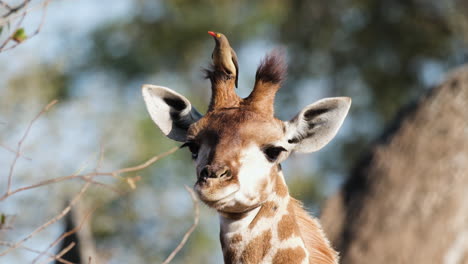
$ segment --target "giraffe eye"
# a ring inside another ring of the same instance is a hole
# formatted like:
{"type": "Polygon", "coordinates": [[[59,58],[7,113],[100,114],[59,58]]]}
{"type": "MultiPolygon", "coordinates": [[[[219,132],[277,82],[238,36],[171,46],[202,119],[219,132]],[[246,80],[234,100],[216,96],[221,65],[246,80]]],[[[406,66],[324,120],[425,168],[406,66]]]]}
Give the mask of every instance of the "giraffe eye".
{"type": "Polygon", "coordinates": [[[191,141],[187,141],[189,142],[184,143],[180,148],[188,147],[190,151],[192,154],[192,159],[197,159],[199,150],[199,145],[196,143],[191,141]]]}
{"type": "Polygon", "coordinates": [[[264,147],[263,151],[268,161],[272,162],[276,161],[279,155],[284,151],[286,151],[286,149],[282,147],[273,146],[269,146],[265,148],[264,147]]]}

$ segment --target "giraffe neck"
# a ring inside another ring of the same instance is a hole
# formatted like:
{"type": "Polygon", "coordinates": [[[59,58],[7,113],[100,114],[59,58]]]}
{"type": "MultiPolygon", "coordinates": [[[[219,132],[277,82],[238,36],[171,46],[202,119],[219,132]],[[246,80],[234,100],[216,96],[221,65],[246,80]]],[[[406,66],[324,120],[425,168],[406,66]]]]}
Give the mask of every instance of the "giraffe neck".
{"type": "Polygon", "coordinates": [[[220,233],[220,237],[225,263],[249,263],[253,264],[262,263],[293,263],[304,264],[309,263],[309,254],[300,233],[294,212],[293,200],[289,195],[282,173],[278,171],[275,176],[274,191],[262,205],[252,210],[241,215],[224,214],[220,214],[221,229],[220,233]]]}

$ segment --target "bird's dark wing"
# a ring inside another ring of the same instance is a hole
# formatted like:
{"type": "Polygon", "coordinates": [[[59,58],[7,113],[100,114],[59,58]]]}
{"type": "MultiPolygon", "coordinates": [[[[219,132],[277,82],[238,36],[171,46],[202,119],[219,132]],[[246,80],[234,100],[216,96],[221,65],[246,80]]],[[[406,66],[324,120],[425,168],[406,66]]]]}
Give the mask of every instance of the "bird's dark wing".
{"type": "Polygon", "coordinates": [[[238,87],[238,83],[239,71],[238,61],[237,56],[234,50],[234,49],[231,48],[231,52],[232,60],[234,64],[236,69],[236,74],[235,72],[236,76],[235,83],[236,88],[238,87]]]}

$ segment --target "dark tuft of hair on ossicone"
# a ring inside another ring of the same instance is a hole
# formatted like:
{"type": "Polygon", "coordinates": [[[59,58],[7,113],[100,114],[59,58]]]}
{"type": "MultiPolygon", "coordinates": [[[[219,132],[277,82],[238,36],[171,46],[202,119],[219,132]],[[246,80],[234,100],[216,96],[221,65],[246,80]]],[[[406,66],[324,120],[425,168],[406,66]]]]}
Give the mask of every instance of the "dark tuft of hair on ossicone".
{"type": "Polygon", "coordinates": [[[284,55],[284,52],[280,50],[274,50],[267,55],[262,61],[257,69],[256,76],[256,81],[260,81],[265,82],[276,84],[281,83],[285,80],[287,71],[287,66],[284,55]]]}

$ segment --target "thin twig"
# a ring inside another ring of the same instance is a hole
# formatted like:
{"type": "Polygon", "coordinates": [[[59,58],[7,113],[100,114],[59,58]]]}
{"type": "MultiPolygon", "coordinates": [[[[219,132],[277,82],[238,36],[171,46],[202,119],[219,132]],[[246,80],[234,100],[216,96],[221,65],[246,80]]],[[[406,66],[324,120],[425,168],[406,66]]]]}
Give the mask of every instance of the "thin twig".
{"type": "Polygon", "coordinates": [[[18,143],[15,157],[10,167],[10,169],[8,177],[7,189],[6,194],[9,194],[11,189],[12,179],[13,174],[15,166],[17,161],[20,156],[22,144],[28,135],[31,128],[34,123],[40,116],[46,112],[54,105],[59,101],[56,100],[51,101],[46,107],[44,107],[42,111],[38,113],[34,119],[30,122],[25,132],[22,137],[18,143]]]}
{"type": "MultiPolygon", "coordinates": [[[[17,248],[26,248],[23,244],[28,240],[35,236],[51,225],[57,222],[70,212],[72,207],[79,201],[91,184],[105,187],[120,193],[119,191],[112,186],[94,180],[93,178],[97,176],[109,176],[124,180],[134,189],[136,180],[140,176],[132,177],[122,177],[120,174],[138,171],[146,168],[153,164],[162,158],[171,154],[180,148],[175,147],[164,153],[154,156],[142,164],[109,172],[99,172],[104,156],[104,151],[102,145],[97,165],[93,172],[85,174],[80,174],[83,168],[73,174],[42,181],[38,183],[13,190],[11,188],[15,168],[18,158],[22,155],[21,148],[29,133],[34,123],[58,101],[56,99],[49,104],[31,120],[24,133],[18,143],[16,150],[8,149],[16,154],[10,166],[10,170],[8,176],[8,183],[6,193],[0,197],[0,202],[14,194],[19,192],[36,188],[47,185],[72,179],[81,179],[86,181],[80,190],[62,211],[40,226],[22,239],[14,243],[9,243],[7,249],[0,253],[0,257],[4,256],[17,248]]],[[[44,254],[50,258],[46,261],[53,259],[63,263],[70,264],[71,262],[61,259],[61,256],[70,250],[74,245],[73,243],[56,255],[50,254],[48,251],[66,237],[80,230],[84,222],[92,213],[93,209],[82,221],[79,225],[72,230],[62,234],[59,238],[49,245],[47,249],[42,252],[36,251],[40,255],[35,258],[34,262],[38,261],[44,254]]],[[[196,202],[196,198],[191,190],[188,189],[194,200],[195,212],[195,223],[186,234],[178,247],[174,251],[171,258],[182,248],[198,223],[199,213],[198,205],[196,202]]],[[[92,258],[89,256],[89,263],[91,263],[92,258]]]]}
{"type": "MultiPolygon", "coordinates": [[[[122,173],[131,172],[143,169],[149,166],[163,157],[164,157],[173,153],[180,148],[176,147],[164,153],[155,156],[144,163],[136,166],[117,170],[112,172],[102,173],[96,172],[84,175],[70,175],[56,178],[44,181],[37,184],[17,189],[2,197],[0,201],[5,199],[15,193],[26,190],[54,183],[65,180],[74,178],[91,177],[99,175],[116,176],[122,173]]],[[[72,206],[77,202],[90,185],[93,182],[87,181],[80,191],[73,199],[70,203],[63,211],[47,222],[35,230],[27,236],[6,250],[0,253],[0,256],[4,256],[21,245],[35,235],[43,230],[50,225],[56,222],[62,218],[70,211],[72,206]]],[[[196,210],[196,224],[198,224],[198,204],[196,210]]],[[[45,110],[48,110],[47,106],[45,110]]],[[[195,228],[196,225],[192,227],[195,228]]],[[[191,234],[192,231],[189,230],[191,234]]]]}
{"type": "Polygon", "coordinates": [[[47,253],[50,249],[56,245],[65,238],[76,233],[77,232],[81,229],[83,225],[86,221],[96,209],[98,207],[95,207],[89,211],[83,218],[79,224],[79,225],[75,227],[69,231],[66,232],[61,235],[43,251],[32,261],[32,264],[36,263],[43,255],[47,253]]]}
{"type": "MultiPolygon", "coordinates": [[[[161,154],[155,156],[151,158],[147,161],[139,165],[132,167],[125,168],[121,169],[108,173],[103,173],[109,175],[112,174],[118,175],[124,173],[132,172],[141,170],[151,165],[162,158],[167,156],[175,152],[180,148],[178,147],[174,147],[168,151],[161,154]]],[[[103,174],[101,173],[99,175],[103,174]]]]}
{"type": "Polygon", "coordinates": [[[49,2],[52,0],[45,0],[45,1],[34,4],[29,7],[25,7],[21,10],[17,10],[20,12],[15,12],[15,14],[11,14],[7,17],[4,17],[0,18],[0,26],[2,26],[6,24],[10,21],[15,19],[21,16],[25,13],[29,13],[34,10],[42,8],[44,4],[44,2],[49,2]]]}
{"type": "Polygon", "coordinates": [[[7,193],[1,197],[0,196],[0,201],[2,201],[16,193],[23,191],[32,189],[36,188],[50,184],[57,183],[62,181],[71,179],[75,178],[79,178],[80,175],[72,174],[74,175],[63,176],[47,180],[42,181],[38,183],[24,187],[19,188],[9,192],[10,193],[7,193]]]}
{"type": "MultiPolygon", "coordinates": [[[[61,257],[71,250],[76,244],[75,242],[71,242],[71,243],[57,254],[57,256],[61,257]]],[[[45,261],[47,262],[50,260],[45,261]]]]}
{"type": "Polygon", "coordinates": [[[27,236],[22,239],[6,250],[0,253],[0,256],[3,256],[20,246],[25,242],[38,233],[42,231],[50,225],[56,222],[65,216],[71,209],[86,191],[90,185],[91,184],[90,182],[86,182],[83,186],[79,192],[72,200],[66,208],[62,210],[59,214],[55,216],[51,219],[39,227],[27,236]]]}
{"type": "Polygon", "coordinates": [[[7,18],[11,15],[19,11],[27,6],[27,4],[32,0],[24,0],[22,3],[17,6],[13,8],[10,6],[2,2],[4,6],[8,6],[9,12],[8,12],[1,17],[6,18],[7,18]]]}
{"type": "Polygon", "coordinates": [[[12,7],[3,1],[0,1],[0,5],[4,7],[6,9],[10,11],[12,10],[12,7]]]}
{"type": "Polygon", "coordinates": [[[2,223],[0,223],[0,230],[8,230],[13,229],[13,224],[17,216],[13,214],[14,215],[11,215],[1,214],[3,219],[2,218],[2,223]]]}
{"type": "MultiPolygon", "coordinates": [[[[7,48],[5,48],[9,42],[13,40],[13,35],[10,35],[0,46],[0,52],[11,50],[25,41],[32,38],[38,34],[41,30],[43,26],[45,19],[47,11],[47,7],[49,3],[52,0],[46,0],[42,2],[43,13],[42,11],[41,21],[35,32],[28,36],[23,41],[19,42],[17,42],[7,48]]],[[[29,10],[26,9],[24,13],[22,13],[21,18],[18,23],[15,30],[11,32],[16,32],[20,27],[23,21],[29,10]]],[[[6,21],[10,21],[9,17],[4,20],[6,21]]],[[[4,21],[2,21],[1,23],[0,21],[0,26],[2,25],[4,21]]]]}
{"type": "Polygon", "coordinates": [[[162,158],[167,156],[173,153],[179,149],[178,147],[174,147],[168,151],[157,155],[151,158],[147,161],[139,165],[132,167],[125,168],[117,170],[110,172],[93,172],[88,174],[82,175],[74,174],[55,178],[42,181],[38,183],[24,187],[19,188],[11,191],[0,197],[0,202],[13,195],[19,192],[32,189],[51,184],[57,183],[59,182],[76,178],[92,178],[96,176],[110,176],[115,177],[119,179],[126,179],[118,175],[119,174],[141,170],[148,167],[154,163],[162,158]]]}
{"type": "Polygon", "coordinates": [[[124,192],[123,192],[117,188],[111,185],[96,181],[91,179],[91,178],[83,176],[78,177],[82,179],[85,181],[92,183],[92,184],[109,190],[121,196],[125,194],[124,192]]]}
{"type": "Polygon", "coordinates": [[[194,210],[194,222],[190,228],[188,230],[183,237],[183,238],[176,248],[175,248],[163,263],[164,264],[168,264],[183,247],[187,241],[189,237],[195,229],[198,224],[199,220],[199,208],[198,201],[195,194],[193,190],[187,186],[184,187],[188,191],[191,196],[193,202],[194,210]]]}
{"type": "Polygon", "coordinates": [[[101,167],[104,159],[104,155],[105,153],[104,148],[102,143],[101,141],[99,155],[98,161],[96,166],[95,171],[96,173],[101,167]]]}
{"type": "MultiPolygon", "coordinates": [[[[6,50],[4,49],[10,41],[14,39],[14,36],[18,30],[19,30],[24,19],[27,13],[28,12],[23,12],[25,13],[22,13],[21,17],[18,21],[14,30],[10,32],[13,32],[13,34],[10,34],[6,40],[0,46],[0,52],[6,50]]],[[[7,17],[14,13],[21,9],[26,8],[26,7],[31,0],[25,0],[23,3],[18,6],[14,8],[9,12],[2,17],[5,18],[9,18],[7,17]]],[[[16,47],[19,43],[18,41],[13,47],[16,47]]]]}
{"type": "MultiPolygon", "coordinates": [[[[74,264],[74,263],[61,258],[62,255],[59,256],[59,254],[55,255],[50,253],[46,253],[49,258],[55,260],[62,262],[60,263],[69,264],[74,264]]],[[[18,248],[38,254],[42,253],[41,252],[41,251],[27,247],[28,246],[22,246],[18,248]]],[[[0,241],[0,245],[5,246],[11,247],[14,244],[9,242],[4,241],[0,241]]]]}
{"type": "MultiPolygon", "coordinates": [[[[88,176],[84,175],[79,177],[84,180],[92,183],[99,186],[110,190],[120,195],[123,195],[124,193],[118,189],[110,185],[100,182],[96,181],[92,179],[92,176],[88,176]]],[[[101,167],[104,159],[104,148],[102,144],[100,146],[100,150],[97,164],[94,170],[94,171],[96,174],[101,167]]]]}
{"type": "MultiPolygon", "coordinates": [[[[0,143],[0,147],[14,154],[18,154],[15,150],[5,145],[0,143]]],[[[26,156],[21,153],[19,153],[19,156],[27,160],[31,161],[32,159],[26,156]]]]}

